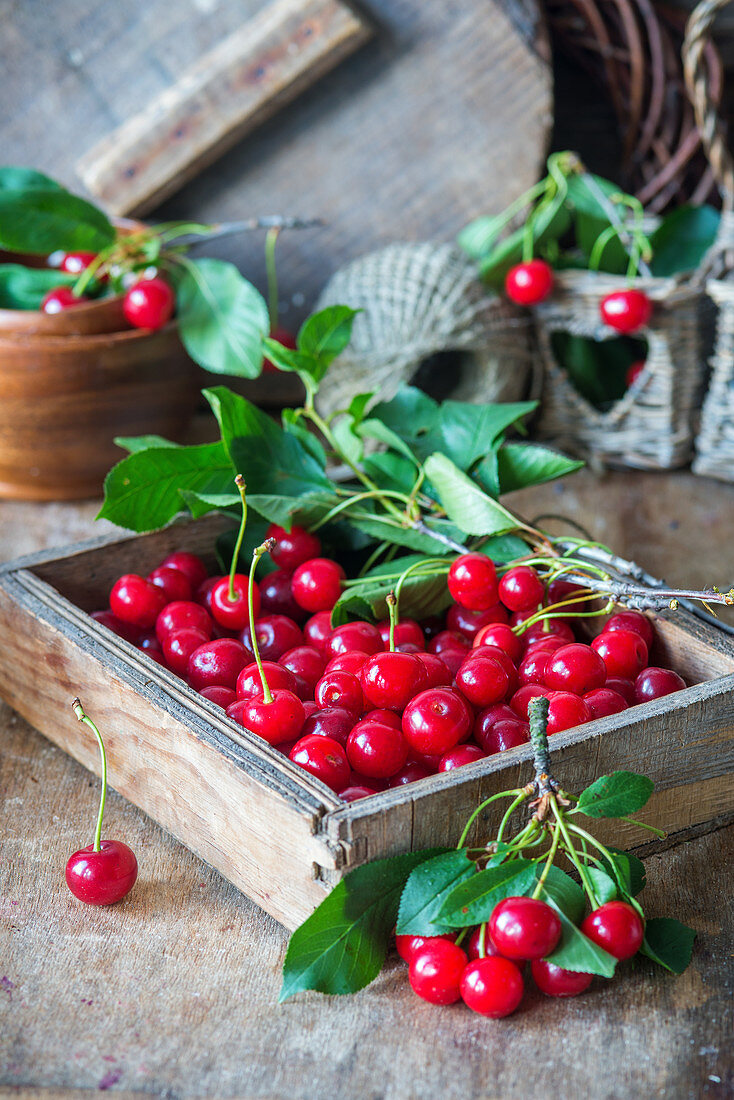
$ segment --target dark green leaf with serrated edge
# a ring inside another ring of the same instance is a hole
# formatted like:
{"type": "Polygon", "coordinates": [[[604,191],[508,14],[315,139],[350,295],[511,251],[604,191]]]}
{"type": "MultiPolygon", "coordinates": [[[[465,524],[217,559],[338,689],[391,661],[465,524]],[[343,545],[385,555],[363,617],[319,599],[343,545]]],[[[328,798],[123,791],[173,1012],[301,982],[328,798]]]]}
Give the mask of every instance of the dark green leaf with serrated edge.
{"type": "Polygon", "coordinates": [[[617,963],[616,959],[583,934],[551,897],[545,897],[546,901],[555,908],[561,921],[562,933],[559,945],[547,958],[549,962],[568,970],[599,975],[612,978],[617,963]]]}
{"type": "Polygon", "coordinates": [[[241,512],[241,501],[238,493],[200,493],[190,490],[181,490],[181,497],[195,520],[213,511],[229,512],[235,515],[241,512]]]}
{"type": "MultiPolygon", "coordinates": [[[[387,595],[396,587],[398,580],[396,575],[422,559],[420,555],[410,555],[372,570],[359,585],[353,585],[346,589],[335,606],[332,618],[335,626],[355,618],[364,618],[368,608],[367,618],[379,620],[387,616],[387,595]],[[381,579],[383,574],[387,574],[386,580],[381,579]]],[[[422,619],[434,614],[439,614],[450,605],[451,600],[446,581],[446,572],[438,576],[422,577],[415,573],[407,578],[401,589],[399,611],[401,617],[422,619]]]]}
{"type": "Polygon", "coordinates": [[[409,494],[415,484],[417,473],[414,461],[393,452],[378,452],[364,457],[362,464],[364,470],[376,483],[380,487],[409,494]]]}
{"type": "Polygon", "coordinates": [[[647,802],[654,788],[654,784],[648,777],[627,771],[620,771],[601,777],[583,791],[580,795],[575,809],[589,817],[598,818],[626,816],[642,808],[647,802]]]}
{"type": "Polygon", "coordinates": [[[662,277],[671,276],[697,268],[716,237],[720,219],[719,211],[709,205],[697,206],[688,205],[679,207],[666,216],[650,238],[653,254],[651,265],[653,275],[662,277]]]}
{"type": "Polygon", "coordinates": [[[112,243],[116,232],[104,212],[82,199],[56,187],[51,189],[10,190],[0,189],[0,248],[20,253],[45,254],[61,249],[65,251],[87,250],[97,252],[112,243]]]}
{"type": "MultiPolygon", "coordinates": [[[[479,268],[481,277],[491,286],[498,287],[503,283],[507,271],[522,260],[524,244],[526,235],[524,225],[508,235],[492,248],[489,253],[481,258],[479,268]]],[[[560,239],[570,226],[572,220],[569,212],[563,205],[553,207],[547,207],[535,220],[532,232],[534,243],[536,248],[550,241],[560,239]]]]}
{"type": "MultiPolygon", "coordinates": [[[[553,865],[550,870],[541,890],[540,898],[559,909],[574,923],[580,923],[583,918],[586,907],[585,894],[581,887],[563,871],[559,868],[553,865]]],[[[535,864],[535,874],[533,884],[528,888],[528,893],[532,893],[543,872],[543,863],[535,864]]]]}
{"type": "Polygon", "coordinates": [[[358,465],[362,459],[363,453],[363,443],[354,430],[354,422],[350,416],[344,415],[335,420],[330,427],[339,450],[346,460],[354,466],[358,465]]]}
{"type": "Polygon", "coordinates": [[[272,494],[248,494],[248,501],[252,508],[271,522],[290,529],[293,523],[309,528],[321,520],[340,500],[334,493],[314,492],[295,497],[272,494]]]}
{"type": "Polygon", "coordinates": [[[488,539],[475,548],[496,563],[505,563],[514,561],[518,558],[527,554],[530,548],[520,537],[513,535],[502,535],[488,539]]]}
{"type": "Polygon", "coordinates": [[[130,454],[110,471],[105,480],[105,501],[98,517],[138,532],[147,532],[164,526],[184,509],[181,491],[186,489],[205,493],[225,491],[234,479],[234,472],[221,442],[194,446],[153,448],[130,454]]]}
{"type": "Polygon", "coordinates": [[[44,191],[53,190],[65,190],[58,182],[38,171],[20,166],[0,166],[0,190],[12,190],[17,191],[40,190],[44,191]]]}
{"type": "Polygon", "coordinates": [[[289,408],[284,408],[281,414],[281,420],[283,428],[287,433],[295,436],[321,467],[325,469],[327,462],[326,454],[323,446],[315,434],[308,429],[304,423],[302,417],[296,416],[296,410],[289,408]]]}
{"type": "Polygon", "coordinates": [[[644,888],[646,884],[646,873],[644,865],[640,859],[631,853],[611,847],[606,847],[612,858],[613,862],[610,864],[606,857],[600,856],[604,867],[616,881],[621,891],[632,897],[637,896],[644,888]]]}
{"type": "Polygon", "coordinates": [[[467,471],[481,458],[492,450],[496,442],[509,427],[537,408],[537,402],[530,402],[499,404],[477,404],[454,401],[444,401],[439,412],[436,429],[428,435],[427,440],[440,435],[432,449],[443,451],[462,470],[467,471]]]}
{"type": "Polygon", "coordinates": [[[470,926],[489,920],[494,908],[498,902],[509,896],[522,896],[532,891],[537,881],[535,864],[525,860],[514,860],[497,866],[491,866],[477,873],[457,887],[446,897],[438,917],[452,928],[470,926]]]}
{"type": "Polygon", "coordinates": [[[382,968],[390,938],[396,920],[401,892],[412,871],[421,863],[441,853],[441,848],[410,853],[370,863],[356,869],[345,876],[313,913],[291,936],[285,959],[283,984],[279,998],[280,1003],[299,991],[314,990],[329,994],[344,994],[356,992],[374,979],[382,968]]]}
{"type": "Polygon", "coordinates": [[[425,462],[426,473],[438,494],[442,505],[451,521],[467,534],[480,535],[503,534],[515,529],[518,524],[517,519],[495,500],[490,497],[473,481],[468,477],[444,454],[434,453],[425,462]]]}
{"type": "Polygon", "coordinates": [[[653,961],[674,973],[681,974],[690,964],[696,932],[675,919],[669,918],[652,918],[646,921],[644,941],[640,951],[653,961]]]}
{"type": "Polygon", "coordinates": [[[504,445],[497,451],[497,464],[500,490],[502,494],[534,485],[546,483],[576,471],[584,466],[584,461],[571,459],[549,448],[533,443],[509,443],[504,445]]]}
{"type": "Polygon", "coordinates": [[[440,407],[438,403],[415,387],[405,386],[400,389],[394,398],[387,402],[380,402],[371,409],[372,415],[380,420],[404,439],[409,440],[417,438],[434,424],[440,407]]]}
{"type": "Polygon", "coordinates": [[[256,378],[262,369],[262,341],[269,328],[268,310],[262,295],[247,281],[233,264],[213,259],[203,259],[196,261],[188,260],[186,267],[177,280],[177,314],[182,342],[191,358],[203,368],[213,373],[256,378]]]}
{"type": "Polygon", "coordinates": [[[0,308],[18,310],[39,310],[46,294],[52,289],[61,285],[72,286],[78,275],[69,275],[56,269],[32,268],[19,264],[0,264],[0,308]]]}
{"type": "MultiPolygon", "coordinates": [[[[589,173],[571,175],[567,180],[568,191],[567,196],[570,203],[575,209],[593,217],[602,220],[609,226],[609,218],[604,205],[600,203],[597,195],[594,189],[590,188],[589,181],[593,181],[597,189],[608,199],[621,193],[622,189],[615,183],[597,175],[589,173]]],[[[625,208],[614,204],[622,220],[625,208]]]]}
{"type": "MultiPolygon", "coordinates": [[[[575,232],[576,242],[583,255],[583,262],[580,266],[587,267],[593,251],[599,237],[609,226],[609,221],[602,218],[597,218],[580,211],[575,214],[575,232]]],[[[600,256],[596,270],[612,274],[625,274],[629,263],[629,256],[618,236],[607,237],[600,256]]]]}
{"type": "Polygon", "coordinates": [[[397,924],[397,934],[435,936],[451,931],[453,927],[438,917],[444,901],[456,886],[472,877],[476,873],[475,866],[467,857],[464,849],[457,851],[450,851],[422,864],[413,871],[402,893],[397,924]]]}
{"type": "MultiPolygon", "coordinates": [[[[415,551],[434,556],[443,556],[456,553],[454,550],[438,539],[427,533],[399,525],[391,518],[367,512],[361,504],[349,509],[349,517],[354,526],[380,541],[386,540],[415,551]]],[[[465,537],[462,531],[455,525],[446,521],[430,519],[424,521],[429,530],[434,529],[447,537],[460,541],[465,537]]]]}
{"type": "Polygon", "coordinates": [[[244,478],[248,494],[279,495],[294,497],[318,491],[333,492],[333,486],[321,465],[295,435],[283,430],[275,421],[248,401],[224,387],[214,387],[203,392],[219,422],[223,443],[229,454],[234,467],[244,478]]]}
{"type": "Polygon", "coordinates": [[[371,392],[356,394],[351,400],[347,411],[356,423],[361,422],[364,418],[371,401],[375,398],[375,394],[371,392]]]}
{"type": "Polygon", "coordinates": [[[602,869],[588,865],[586,872],[590,879],[597,899],[600,905],[604,904],[609,901],[617,899],[619,895],[619,891],[616,881],[602,869]]]}
{"type": "Polygon", "coordinates": [[[419,463],[411,448],[399,435],[377,418],[370,417],[359,424],[357,428],[358,434],[363,438],[373,438],[385,444],[393,450],[397,451],[410,460],[414,462],[417,468],[419,463]]]}
{"type": "Polygon", "coordinates": [[[320,382],[332,361],[346,348],[350,341],[354,318],[359,311],[345,305],[333,305],[313,314],[304,322],[297,336],[298,351],[304,352],[313,357],[315,367],[312,373],[315,381],[320,382]]]}
{"type": "Polygon", "coordinates": [[[261,342],[266,356],[278,369],[312,376],[316,368],[316,361],[313,356],[284,346],[277,341],[269,337],[265,337],[261,342]]]}
{"type": "Polygon", "coordinates": [[[115,444],[131,453],[135,453],[153,448],[168,447],[178,447],[181,445],[156,435],[144,435],[135,437],[115,437],[114,442],[115,444]]]}

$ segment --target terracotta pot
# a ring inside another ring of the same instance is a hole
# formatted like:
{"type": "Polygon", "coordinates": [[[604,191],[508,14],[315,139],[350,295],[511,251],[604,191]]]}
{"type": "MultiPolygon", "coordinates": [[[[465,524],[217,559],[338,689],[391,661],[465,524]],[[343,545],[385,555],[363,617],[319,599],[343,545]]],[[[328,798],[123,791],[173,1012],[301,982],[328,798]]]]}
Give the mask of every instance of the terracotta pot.
{"type": "Polygon", "coordinates": [[[156,433],[175,440],[180,437],[196,406],[199,392],[197,368],[187,356],[179,340],[175,321],[158,332],[139,330],[87,336],[0,335],[0,497],[31,500],[81,499],[101,495],[104,475],[124,454],[113,442],[114,436],[156,433]]]}

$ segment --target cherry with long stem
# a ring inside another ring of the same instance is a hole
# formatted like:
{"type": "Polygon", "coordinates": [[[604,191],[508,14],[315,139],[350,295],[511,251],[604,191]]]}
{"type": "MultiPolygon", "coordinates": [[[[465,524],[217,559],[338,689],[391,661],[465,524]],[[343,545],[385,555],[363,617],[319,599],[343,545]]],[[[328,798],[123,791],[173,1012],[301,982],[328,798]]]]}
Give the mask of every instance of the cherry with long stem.
{"type": "Polygon", "coordinates": [[[250,600],[250,588],[246,576],[237,573],[237,566],[246,528],[248,514],[245,481],[239,473],[235,478],[235,484],[239,493],[242,511],[239,529],[233,552],[229,574],[214,585],[211,594],[211,613],[220,626],[235,630],[242,630],[249,626],[251,635],[254,634],[254,623],[260,609],[259,590],[255,587],[250,600]]]}

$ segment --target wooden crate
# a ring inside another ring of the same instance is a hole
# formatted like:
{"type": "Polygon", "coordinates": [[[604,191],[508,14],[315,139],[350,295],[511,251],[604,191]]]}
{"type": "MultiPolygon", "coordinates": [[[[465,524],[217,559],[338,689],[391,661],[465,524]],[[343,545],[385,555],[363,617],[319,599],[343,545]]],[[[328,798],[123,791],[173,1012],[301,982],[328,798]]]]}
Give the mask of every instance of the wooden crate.
{"type": "MultiPolygon", "coordinates": [[[[100,772],[96,742],[74,716],[69,703],[77,693],[103,731],[108,748],[110,785],[136,804],[286,926],[295,928],[346,870],[365,861],[415,848],[455,843],[463,823],[479,801],[496,791],[526,783],[533,773],[529,745],[348,805],[269,745],[228,719],[218,708],[138,650],[89,618],[88,612],[104,605],[115,578],[128,570],[145,574],[173,549],[186,548],[209,559],[221,520],[209,518],[146,536],[99,540],[64,551],[37,555],[0,567],[0,694],[40,731],[94,772],[100,772]]],[[[578,791],[599,774],[618,769],[640,770],[655,781],[655,793],[640,817],[676,835],[722,823],[732,814],[734,703],[734,649],[728,639],[682,611],[656,616],[657,646],[652,659],[676,667],[692,686],[676,694],[553,736],[555,775],[569,791],[578,791]]],[[[613,840],[630,848],[649,836],[628,825],[613,840]]],[[[486,836],[499,814],[494,807],[477,824],[477,836],[486,836]]]]}

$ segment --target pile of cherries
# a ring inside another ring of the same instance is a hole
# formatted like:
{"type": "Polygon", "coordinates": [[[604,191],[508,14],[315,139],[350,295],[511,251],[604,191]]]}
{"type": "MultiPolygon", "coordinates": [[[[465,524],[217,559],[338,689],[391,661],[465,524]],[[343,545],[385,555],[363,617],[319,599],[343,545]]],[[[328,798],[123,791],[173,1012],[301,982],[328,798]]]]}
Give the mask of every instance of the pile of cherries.
{"type": "Polygon", "coordinates": [[[247,575],[223,576],[209,577],[201,558],[183,551],[174,552],[146,577],[127,573],[112,588],[109,608],[92,616],[185,680],[195,690],[226,710],[227,715],[277,748],[348,802],[464,765],[529,741],[528,706],[532,698],[543,694],[550,700],[548,728],[550,735],[686,687],[678,673],[648,664],[654,629],[646,615],[627,609],[612,616],[589,645],[576,640],[569,620],[551,615],[524,628],[523,624],[541,608],[564,601],[563,612],[586,611],[580,588],[560,578],[546,585],[534,567],[517,564],[498,579],[492,560],[479,553],[467,553],[455,559],[448,572],[448,588],[454,602],[442,620],[396,619],[390,648],[391,622],[356,621],[332,629],[331,612],[347,578],[339,563],[321,556],[318,537],[294,525],[290,532],[272,524],[268,532],[275,569],[252,587],[255,642],[250,627],[247,575]],[[255,644],[262,660],[263,677],[256,662],[255,644]]]}
{"type": "MultiPolygon", "coordinates": [[[[173,288],[152,268],[142,275],[131,275],[128,279],[122,305],[124,315],[129,324],[133,327],[155,330],[162,328],[171,318],[175,309],[175,296],[173,288]]],[[[49,265],[71,275],[80,275],[98,258],[96,253],[79,251],[71,253],[58,252],[51,254],[47,261],[49,265]]],[[[76,295],[69,285],[60,285],[48,291],[41,304],[42,311],[51,314],[62,312],[88,300],[85,295],[76,295]]],[[[108,276],[102,275],[99,281],[106,282],[108,276]]]]}
{"type": "MultiPolygon", "coordinates": [[[[396,936],[398,954],[409,964],[409,981],[415,993],[432,1004],[445,1005],[462,1000],[468,1007],[483,1016],[498,1018],[509,1015],[518,1008],[524,993],[523,967],[529,962],[534,983],[544,994],[555,997],[572,997],[585,991],[594,979],[592,974],[567,970],[546,959],[560,942],[562,927],[557,912],[541,900],[523,896],[506,897],[496,905],[488,923],[473,929],[464,947],[458,945],[454,934],[436,937],[396,936]]],[[[643,942],[644,926],[639,914],[626,902],[615,900],[604,903],[585,917],[580,927],[583,934],[618,960],[624,960],[636,954],[643,942]]]]}

